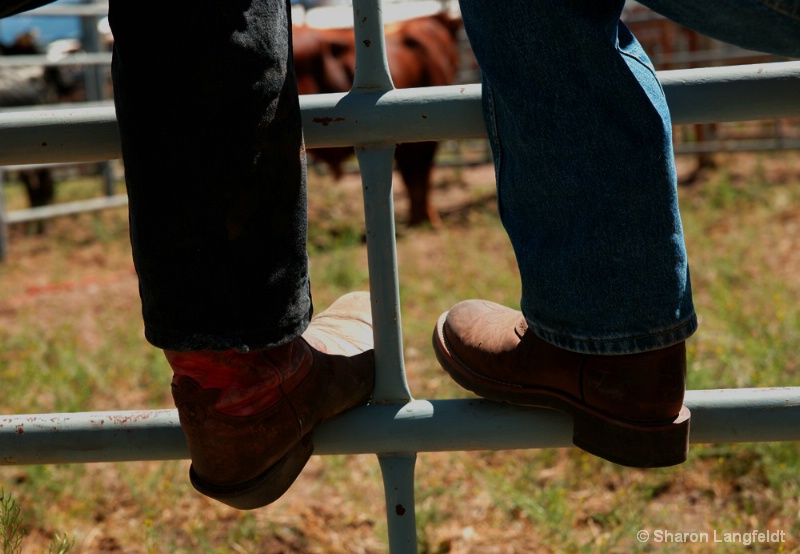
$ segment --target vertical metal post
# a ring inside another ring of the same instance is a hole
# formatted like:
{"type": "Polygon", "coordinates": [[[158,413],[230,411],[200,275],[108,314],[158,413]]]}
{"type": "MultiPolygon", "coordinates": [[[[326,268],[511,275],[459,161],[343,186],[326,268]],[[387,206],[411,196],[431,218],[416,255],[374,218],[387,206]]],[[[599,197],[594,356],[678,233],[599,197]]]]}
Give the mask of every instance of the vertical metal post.
{"type": "Polygon", "coordinates": [[[5,172],[3,168],[0,168],[0,263],[4,260],[8,251],[8,232],[6,220],[5,197],[5,172]]]}
{"type": "Polygon", "coordinates": [[[386,51],[382,12],[381,0],[353,0],[354,30],[355,34],[356,62],[353,89],[358,90],[386,91],[394,88],[388,66],[386,51]]]}
{"type": "MultiPolygon", "coordinates": [[[[94,15],[80,15],[81,40],[83,48],[88,52],[95,53],[100,51],[100,47],[97,27],[99,18],[94,15]]],[[[85,85],[87,100],[94,101],[103,99],[104,93],[102,85],[104,69],[97,65],[91,64],[86,67],[85,76],[86,81],[85,85]]],[[[83,4],[94,4],[96,0],[84,0],[83,4]]]]}
{"type": "Polygon", "coordinates": [[[389,545],[391,554],[417,554],[417,544],[414,489],[414,477],[416,453],[397,455],[379,455],[379,460],[384,480],[384,492],[386,501],[389,545]]]}
{"type": "MultiPolygon", "coordinates": [[[[108,68],[93,64],[86,67],[85,80],[86,100],[91,101],[100,101],[106,97],[104,85],[106,81],[108,68]]],[[[83,15],[80,17],[81,37],[82,45],[87,52],[96,53],[101,51],[98,26],[100,17],[93,15],[83,15]]],[[[114,174],[112,162],[100,162],[99,167],[105,195],[110,197],[114,195],[114,174]]],[[[84,4],[96,4],[98,0],[84,0],[84,4]]]]}
{"type": "MultiPolygon", "coordinates": [[[[406,403],[412,400],[406,378],[403,358],[398,275],[392,190],[392,174],[395,145],[391,144],[357,145],[356,152],[362,174],[370,283],[375,339],[376,379],[373,401],[381,403],[406,403]]],[[[356,59],[354,83],[350,95],[379,95],[394,88],[388,66],[380,0],[353,0],[356,59]]],[[[391,554],[413,554],[417,553],[414,490],[415,453],[400,453],[391,455],[379,455],[384,485],[390,550],[391,554]]]]}
{"type": "Polygon", "coordinates": [[[376,368],[376,382],[373,397],[374,402],[407,402],[412,399],[405,375],[403,351],[395,234],[394,213],[392,191],[392,170],[394,145],[381,145],[372,147],[357,147],[356,152],[361,170],[367,238],[368,259],[374,328],[376,368]]]}
{"type": "MultiPolygon", "coordinates": [[[[394,144],[356,146],[356,152],[362,173],[368,253],[376,349],[376,387],[373,397],[376,402],[408,402],[412,398],[405,377],[402,349],[402,341],[392,188],[392,176],[394,144]]],[[[353,6],[356,55],[356,66],[353,88],[349,94],[378,94],[394,89],[389,72],[385,49],[385,41],[380,0],[354,0],[353,6]]]]}

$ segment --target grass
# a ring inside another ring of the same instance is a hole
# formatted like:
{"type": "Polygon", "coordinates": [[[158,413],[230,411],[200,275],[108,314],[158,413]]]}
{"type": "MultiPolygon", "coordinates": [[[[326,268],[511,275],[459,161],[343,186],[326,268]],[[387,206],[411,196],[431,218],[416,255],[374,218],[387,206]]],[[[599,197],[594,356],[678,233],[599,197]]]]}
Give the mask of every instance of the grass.
{"type": "MultiPolygon", "coordinates": [[[[17,554],[21,551],[22,543],[25,533],[21,519],[21,509],[14,498],[0,489],[0,544],[3,554],[17,554]]],[[[48,553],[55,554],[65,554],[70,551],[74,543],[68,536],[55,533],[48,547],[48,553]]]]}
{"type": "MultiPolygon", "coordinates": [[[[693,445],[688,462],[678,467],[646,471],[619,468],[576,450],[422,453],[417,464],[417,518],[420,553],[467,553],[792,552],[800,548],[800,454],[795,443],[693,445]],[[639,542],[636,532],[745,532],[755,529],[784,530],[787,542],[763,544],[639,542]]],[[[252,512],[237,512],[201,497],[187,484],[187,461],[111,463],[0,468],[0,482],[19,512],[4,509],[19,526],[19,552],[47,552],[57,535],[71,537],[74,552],[385,553],[386,528],[379,470],[372,456],[314,456],[293,490],[273,506],[252,512]]],[[[52,220],[44,238],[12,228],[10,260],[0,266],[0,366],[5,392],[0,411],[18,413],[171,407],[168,368],[160,354],[143,340],[135,278],[130,261],[124,209],[52,220]]],[[[680,193],[700,328],[689,344],[690,389],[797,385],[800,354],[800,168],[790,155],[723,156],[720,167],[680,193]]],[[[408,230],[399,222],[398,252],[406,365],[410,387],[417,398],[469,397],[439,369],[430,350],[430,332],[438,314],[460,299],[479,296],[517,307],[520,289],[515,261],[492,202],[480,201],[494,187],[490,178],[462,185],[470,171],[437,174],[437,199],[456,193],[470,208],[448,210],[442,230],[408,230]]],[[[311,185],[310,257],[315,303],[321,310],[344,291],[369,287],[359,187],[315,177],[311,185]]],[[[97,182],[81,176],[59,190],[62,200],[99,190],[97,182]]],[[[7,204],[19,205],[19,189],[10,187],[7,204]]],[[[397,207],[402,221],[402,194],[397,207]]]]}

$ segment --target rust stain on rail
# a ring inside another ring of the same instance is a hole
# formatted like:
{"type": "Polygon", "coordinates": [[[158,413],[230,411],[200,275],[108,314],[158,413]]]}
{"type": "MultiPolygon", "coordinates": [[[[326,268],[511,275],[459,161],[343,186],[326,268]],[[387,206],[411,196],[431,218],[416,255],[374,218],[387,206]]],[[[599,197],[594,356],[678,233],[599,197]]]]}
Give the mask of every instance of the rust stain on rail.
{"type": "Polygon", "coordinates": [[[134,423],[150,419],[156,415],[150,411],[142,411],[140,412],[135,412],[126,414],[114,415],[110,415],[106,418],[111,422],[117,424],[122,424],[122,425],[134,423]]]}
{"type": "Polygon", "coordinates": [[[333,123],[345,121],[345,118],[341,117],[331,118],[333,117],[314,117],[311,122],[323,124],[321,126],[327,126],[331,123],[333,123]]]}
{"type": "MultiPolygon", "coordinates": [[[[7,427],[13,427],[13,432],[20,435],[24,434],[29,426],[36,430],[48,429],[55,432],[69,428],[72,424],[70,414],[54,414],[50,416],[41,416],[37,417],[29,416],[17,417],[15,416],[0,418],[0,431],[7,427]]],[[[93,417],[89,418],[87,422],[92,425],[103,426],[107,423],[115,425],[129,426],[161,416],[163,411],[143,410],[129,412],[102,414],[98,413],[93,417]]]]}

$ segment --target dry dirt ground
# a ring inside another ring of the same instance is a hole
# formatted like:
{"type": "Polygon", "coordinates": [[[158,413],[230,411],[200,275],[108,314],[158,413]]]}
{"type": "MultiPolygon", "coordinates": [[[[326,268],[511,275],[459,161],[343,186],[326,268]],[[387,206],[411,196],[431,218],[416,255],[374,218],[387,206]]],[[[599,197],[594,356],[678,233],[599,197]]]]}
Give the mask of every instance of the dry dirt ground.
{"type": "MultiPolygon", "coordinates": [[[[88,223],[89,215],[82,216],[82,220],[68,217],[50,221],[45,236],[29,235],[20,225],[10,229],[10,251],[8,263],[0,264],[2,287],[0,294],[0,322],[7,330],[14,327],[16,310],[22,307],[53,303],[54,310],[87,313],[87,326],[91,329],[91,314],[117,304],[122,312],[137,311],[136,278],[128,245],[123,242],[96,241],[96,230],[104,225],[120,226],[119,210],[116,217],[110,217],[96,224],[88,223]],[[54,237],[72,250],[67,255],[52,245],[54,237]]],[[[479,206],[494,209],[494,172],[490,163],[463,168],[440,168],[435,171],[432,198],[446,225],[459,223],[472,208],[479,206]]],[[[327,217],[330,204],[316,203],[313,197],[316,189],[333,186],[337,199],[345,199],[335,217],[342,218],[344,214],[363,221],[359,175],[351,173],[332,185],[329,181],[319,185],[314,174],[310,178],[310,219],[327,217]]],[[[800,275],[800,267],[792,238],[796,234],[787,232],[787,239],[782,246],[785,254],[775,267],[790,280],[800,275]]],[[[752,155],[725,156],[722,163],[731,174],[732,181],[743,180],[753,173],[756,163],[752,155]]],[[[787,165],[778,160],[761,167],[769,181],[783,182],[796,176],[797,164],[787,165]]],[[[407,241],[401,248],[419,251],[421,259],[429,258],[433,264],[439,245],[435,234],[426,234],[425,240],[407,241]]],[[[696,176],[694,158],[685,156],[678,159],[678,176],[693,175],[694,187],[702,186],[703,179],[713,176],[716,170],[709,169],[696,176]]],[[[408,231],[403,224],[408,203],[402,186],[394,186],[394,196],[398,235],[402,238],[408,231]]],[[[51,321],[47,314],[43,312],[41,320],[51,321]]],[[[787,212],[786,219],[796,219],[787,212]]],[[[402,182],[395,174],[395,183],[402,182]]]]}
{"type": "MultiPolygon", "coordinates": [[[[97,239],[97,231],[117,233],[125,210],[50,220],[45,236],[30,235],[20,226],[10,229],[10,252],[6,263],[0,265],[0,327],[10,335],[22,324],[29,334],[33,325],[35,334],[43,344],[60,333],[58,322],[67,313],[80,334],[75,340],[88,350],[102,348],[108,317],[138,319],[140,311],[136,276],[127,241],[97,239]]],[[[348,552],[381,552],[385,547],[375,539],[375,514],[365,515],[347,504],[341,492],[319,483],[319,473],[330,470],[323,461],[314,456],[278,515],[270,514],[269,526],[278,530],[272,535],[266,535],[256,551],[265,553],[348,552]]],[[[87,466],[95,481],[107,486],[108,500],[96,508],[92,529],[81,536],[73,551],[91,553],[122,552],[169,552],[159,545],[148,547],[131,540],[121,529],[142,523],[143,519],[130,495],[117,481],[116,469],[105,464],[87,466]]],[[[493,169],[489,164],[463,170],[451,169],[437,171],[434,200],[446,221],[457,219],[474,204],[493,204],[493,169]]],[[[198,523],[185,513],[200,513],[204,521],[236,522],[237,513],[190,492],[188,501],[180,500],[177,505],[165,506],[158,517],[158,523],[184,530],[198,523]]],[[[360,177],[350,173],[334,185],[336,198],[344,198],[334,218],[363,220],[360,177]]],[[[361,460],[348,464],[349,481],[368,484],[358,494],[380,510],[383,498],[375,463],[361,460]]],[[[135,391],[93,398],[91,409],[100,411],[141,406],[149,402],[135,391]]],[[[23,552],[45,552],[52,532],[60,529],[56,523],[55,528],[30,528],[23,552]]],[[[310,203],[310,218],[320,218],[330,214],[329,198],[310,203]]],[[[407,204],[402,186],[395,191],[397,220],[404,220],[407,204]]],[[[419,256],[436,263],[431,255],[437,245],[420,241],[419,256]]],[[[312,197],[317,187],[328,186],[326,177],[312,176],[310,186],[312,197]]],[[[186,534],[184,552],[191,552],[191,531],[178,530],[178,535],[186,534]]],[[[25,481],[25,469],[11,473],[13,481],[25,481]]],[[[178,480],[184,482],[188,461],[179,468],[178,480]]],[[[168,408],[169,393],[165,386],[161,401],[168,408]]],[[[404,225],[398,222],[398,234],[407,233],[404,225]]]]}
{"type": "MultiPolygon", "coordinates": [[[[126,242],[97,240],[96,233],[99,228],[119,228],[121,211],[117,209],[114,214],[91,214],[49,220],[46,234],[39,236],[30,234],[21,224],[10,228],[9,251],[7,262],[0,265],[2,288],[0,292],[0,325],[9,330],[15,326],[15,313],[24,307],[36,307],[54,310],[53,317],[43,311],[40,320],[56,321],[58,313],[86,313],[86,325],[91,330],[92,314],[113,307],[122,314],[138,310],[136,279],[129,246],[126,242]],[[54,239],[62,246],[70,249],[65,256],[63,249],[54,247],[54,239]],[[101,220],[91,222],[96,216],[101,220]]],[[[438,185],[431,196],[444,221],[457,219],[475,205],[493,205],[494,177],[492,166],[484,164],[463,169],[448,168],[437,170],[434,181],[438,185]]],[[[327,176],[310,175],[310,192],[309,219],[341,220],[350,217],[363,222],[360,176],[350,173],[334,184],[327,176]],[[332,187],[337,201],[336,213],[331,214],[331,198],[316,203],[313,195],[324,187],[332,187]]],[[[394,186],[394,196],[398,235],[404,234],[407,230],[403,224],[408,204],[403,186],[394,186]]],[[[419,248],[429,251],[424,241],[419,241],[419,248]]],[[[401,183],[399,176],[395,175],[395,182],[401,183]]]]}
{"type": "MultiPolygon", "coordinates": [[[[69,313],[80,322],[86,344],[99,343],[103,332],[104,314],[113,313],[138,318],[139,306],[135,276],[128,246],[123,242],[99,242],[95,240],[95,229],[84,220],[66,218],[51,222],[46,237],[25,236],[17,229],[12,230],[10,260],[0,271],[0,326],[11,332],[23,313],[38,321],[45,342],[60,314],[69,313]],[[61,237],[72,248],[67,256],[51,246],[55,237],[61,237]]],[[[298,483],[297,489],[280,516],[271,516],[270,528],[278,530],[257,551],[266,553],[335,552],[382,552],[385,547],[374,540],[376,514],[365,515],[355,510],[329,485],[320,486],[314,477],[330,468],[314,457],[298,483]],[[296,535],[297,528],[303,528],[303,537],[296,535]]],[[[473,490],[468,496],[468,505],[457,507],[477,523],[464,527],[457,521],[441,521],[429,542],[442,552],[471,552],[485,554],[530,552],[530,545],[538,542],[530,526],[521,519],[510,524],[493,509],[485,491],[473,490]]],[[[445,226],[455,222],[476,205],[492,206],[494,175],[490,164],[459,170],[447,169],[437,170],[434,201],[444,216],[445,226]]],[[[94,529],[81,539],[75,550],[90,553],[163,551],[125,543],[114,532],[127,526],[130,511],[136,509],[133,499],[111,495],[103,514],[97,516],[94,529]]],[[[189,536],[197,522],[187,521],[181,514],[188,510],[200,512],[205,521],[216,521],[221,525],[238,517],[236,513],[192,496],[188,505],[166,505],[158,516],[161,524],[181,527],[189,536]]],[[[358,494],[378,506],[374,499],[382,495],[374,464],[347,464],[346,469],[352,482],[365,484],[358,494]]],[[[438,484],[443,490],[460,484],[451,476],[459,474],[458,459],[443,455],[427,459],[432,474],[444,475],[438,484]]],[[[402,248],[417,252],[435,265],[436,233],[427,233],[425,241],[404,241],[402,248]]],[[[781,270],[788,276],[800,281],[800,253],[786,252],[781,270]]],[[[348,176],[336,186],[353,192],[354,213],[361,211],[358,197],[360,186],[357,176],[348,176]]],[[[553,466],[539,476],[544,484],[556,476],[564,460],[556,456],[553,466]]],[[[97,470],[97,480],[108,483],[110,493],[116,490],[110,468],[97,470]]],[[[395,191],[398,220],[404,220],[405,201],[402,190],[395,191]]],[[[656,503],[670,504],[691,502],[691,498],[663,496],[656,503]]],[[[682,160],[681,172],[692,172],[692,160],[682,160]]],[[[581,532],[590,537],[594,531],[590,518],[581,532]]],[[[741,168],[732,167],[732,173],[751,171],[745,160],[741,168]]],[[[682,493],[692,488],[690,475],[685,487],[679,487],[682,493]]],[[[101,404],[92,407],[99,410],[119,407],[101,404]]],[[[485,463],[488,468],[493,464],[491,455],[487,455],[485,463]]],[[[399,222],[398,229],[401,237],[407,232],[399,222]]],[[[603,504],[602,494],[591,502],[603,504]]],[[[798,216],[791,223],[796,228],[800,222],[798,216]]],[[[616,485],[608,482],[609,492],[616,485]]],[[[781,167],[768,169],[780,173],[781,167]]],[[[443,498],[443,509],[449,508],[443,498]]],[[[311,218],[316,216],[312,205],[311,218]]]]}

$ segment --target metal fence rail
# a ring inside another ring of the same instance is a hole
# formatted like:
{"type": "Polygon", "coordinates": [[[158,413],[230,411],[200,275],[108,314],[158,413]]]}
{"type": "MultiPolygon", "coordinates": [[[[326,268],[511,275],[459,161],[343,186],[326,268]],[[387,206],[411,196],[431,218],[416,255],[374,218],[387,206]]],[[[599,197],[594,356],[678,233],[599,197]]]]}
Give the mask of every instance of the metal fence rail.
{"type": "MultiPolygon", "coordinates": [[[[480,85],[472,84],[418,89],[354,89],[348,93],[301,96],[300,100],[306,144],[309,148],[411,142],[419,141],[486,137],[486,132],[480,110],[480,85]]],[[[658,73],[675,124],[742,121],[800,116],[800,61],[664,71],[658,73]]],[[[114,110],[112,106],[84,108],[77,104],[65,109],[0,112],[0,165],[101,161],[119,158],[121,154],[114,110]]]]}
{"type": "MultiPolygon", "coordinates": [[[[416,453],[425,451],[565,447],[571,446],[571,424],[569,418],[554,411],[518,408],[479,400],[414,400],[404,370],[394,219],[391,189],[394,144],[401,142],[486,136],[480,112],[480,87],[475,85],[394,91],[387,68],[380,1],[355,0],[357,62],[355,84],[349,93],[302,98],[303,123],[308,147],[355,145],[362,172],[373,317],[375,324],[376,385],[373,404],[353,411],[319,429],[314,436],[318,454],[377,453],[385,484],[390,551],[396,554],[417,551],[413,491],[416,453]]],[[[187,452],[175,410],[0,416],[0,465],[187,458],[187,452]]],[[[800,115],[800,61],[765,65],[665,72],[660,75],[676,123],[730,121],[800,115]]],[[[55,111],[0,114],[0,164],[39,163],[106,160],[119,157],[119,140],[112,108],[68,109],[55,111]]],[[[693,413],[692,442],[800,440],[800,392],[799,388],[688,391],[686,401],[693,413]]]]}
{"type": "MultiPolygon", "coordinates": [[[[51,52],[47,54],[0,56],[0,70],[17,67],[34,66],[43,68],[50,67],[80,66],[84,67],[86,106],[92,105],[107,97],[105,83],[112,56],[111,52],[101,44],[99,21],[108,14],[108,2],[90,0],[82,4],[66,4],[46,5],[26,13],[21,17],[40,16],[59,18],[68,17],[78,18],[80,23],[82,48],[87,51],[66,55],[56,52],[51,52]]],[[[6,214],[3,198],[0,198],[0,263],[4,260],[8,250],[8,235],[7,228],[9,224],[41,220],[59,216],[99,210],[123,205],[127,200],[119,197],[112,197],[114,193],[113,171],[110,164],[103,163],[100,171],[107,199],[63,204],[51,210],[49,206],[34,208],[6,214]]],[[[11,168],[0,166],[0,195],[3,195],[4,173],[11,168]]]]}
{"type": "MultiPolygon", "coordinates": [[[[570,417],[551,410],[519,407],[482,400],[451,400],[414,400],[406,403],[374,404],[354,409],[314,431],[315,453],[320,455],[385,454],[400,452],[430,452],[572,447],[570,417]]],[[[153,410],[0,416],[0,465],[20,465],[187,459],[188,453],[176,410],[153,410]]],[[[685,402],[692,412],[691,443],[756,442],[800,440],[800,386],[769,389],[727,389],[688,391],[685,402]]]]}

